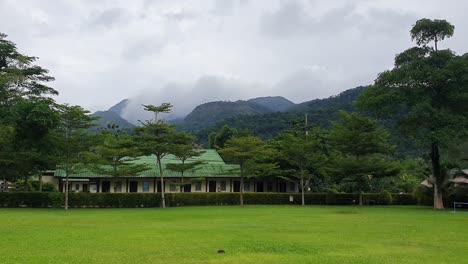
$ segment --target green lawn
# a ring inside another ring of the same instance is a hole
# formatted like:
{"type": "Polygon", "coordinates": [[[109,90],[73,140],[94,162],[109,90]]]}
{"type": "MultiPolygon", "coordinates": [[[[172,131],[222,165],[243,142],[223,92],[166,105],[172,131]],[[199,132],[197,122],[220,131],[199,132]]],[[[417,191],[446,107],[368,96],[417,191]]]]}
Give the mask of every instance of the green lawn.
{"type": "Polygon", "coordinates": [[[67,212],[56,209],[0,209],[0,263],[289,263],[458,263],[468,263],[468,213],[436,212],[426,207],[325,207],[313,206],[302,208],[298,206],[248,206],[244,208],[236,207],[191,207],[160,209],[73,209],[67,212]],[[218,249],[224,249],[226,254],[217,254],[218,249]]]}

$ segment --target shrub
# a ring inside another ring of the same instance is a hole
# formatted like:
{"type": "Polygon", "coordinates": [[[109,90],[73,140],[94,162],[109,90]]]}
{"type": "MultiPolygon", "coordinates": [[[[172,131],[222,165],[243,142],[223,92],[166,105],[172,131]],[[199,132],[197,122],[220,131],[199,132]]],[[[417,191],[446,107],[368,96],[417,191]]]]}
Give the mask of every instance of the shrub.
{"type": "Polygon", "coordinates": [[[384,190],[379,193],[378,202],[378,204],[383,205],[391,205],[393,202],[393,198],[391,194],[386,190],[384,190]]]}
{"type": "Polygon", "coordinates": [[[4,193],[0,193],[0,206],[5,207],[60,207],[63,203],[63,193],[53,193],[31,192],[6,192],[4,193]]]}
{"type": "Polygon", "coordinates": [[[420,205],[432,205],[433,203],[433,189],[422,185],[419,185],[414,188],[413,195],[417,200],[417,203],[420,205]]]}
{"type": "Polygon", "coordinates": [[[43,183],[42,187],[42,191],[45,192],[57,192],[57,190],[54,184],[50,183],[43,183]]]}
{"type": "MultiPolygon", "coordinates": [[[[113,208],[159,207],[161,203],[161,195],[157,193],[69,193],[69,206],[73,208],[88,207],[113,208]]],[[[56,192],[54,193],[40,192],[6,192],[0,194],[0,207],[61,207],[64,203],[64,194],[56,192]]],[[[166,203],[167,207],[184,206],[225,205],[239,205],[239,193],[166,193],[166,203]]],[[[309,193],[305,194],[305,204],[310,205],[350,205],[358,203],[359,194],[350,193],[337,193],[332,190],[327,193],[309,193]]],[[[244,193],[244,200],[245,204],[263,204],[267,205],[282,204],[301,204],[301,195],[298,193],[244,193]],[[289,197],[293,198],[292,202],[289,197]]],[[[363,194],[364,204],[391,204],[391,194],[383,191],[379,194],[363,194]]],[[[399,195],[395,195],[395,204],[416,204],[416,199],[409,194],[403,194],[399,195]]]]}
{"type": "Polygon", "coordinates": [[[329,189],[326,194],[326,199],[325,203],[329,205],[333,205],[336,204],[337,200],[336,196],[339,192],[335,189],[329,189]]]}
{"type": "Polygon", "coordinates": [[[411,194],[405,193],[401,194],[392,194],[393,200],[393,204],[396,205],[415,205],[418,203],[416,198],[411,194]]]}
{"type": "Polygon", "coordinates": [[[380,204],[379,201],[380,196],[379,193],[364,193],[362,194],[363,200],[363,204],[366,205],[376,205],[380,204]]]}

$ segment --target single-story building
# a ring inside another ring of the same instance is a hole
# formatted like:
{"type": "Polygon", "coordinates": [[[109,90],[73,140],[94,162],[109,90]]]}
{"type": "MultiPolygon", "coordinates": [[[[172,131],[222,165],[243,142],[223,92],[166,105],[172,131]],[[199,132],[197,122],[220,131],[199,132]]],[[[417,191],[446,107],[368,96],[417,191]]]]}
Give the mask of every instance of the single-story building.
{"type": "MultiPolygon", "coordinates": [[[[462,171],[461,169],[459,176],[455,177],[450,181],[456,185],[462,186],[464,185],[468,185],[468,169],[463,169],[462,171]]],[[[429,179],[424,179],[420,184],[428,188],[433,188],[433,183],[430,182],[429,179]]],[[[431,181],[433,178],[432,174],[430,177],[431,181]]]]}
{"type": "MultiPolygon", "coordinates": [[[[181,185],[181,173],[164,169],[164,188],[165,192],[240,192],[240,171],[238,165],[230,164],[226,164],[216,151],[208,149],[204,150],[203,154],[198,157],[194,157],[185,162],[203,161],[204,163],[198,166],[196,170],[184,172],[184,185],[181,185]]],[[[115,177],[107,175],[101,175],[88,171],[83,171],[77,174],[69,175],[69,192],[114,193],[156,193],[161,192],[161,184],[159,172],[156,163],[156,158],[153,156],[143,156],[132,162],[140,164],[147,164],[150,168],[149,170],[142,172],[137,175],[130,175],[122,177],[115,177]]],[[[299,192],[299,187],[298,182],[288,181],[277,178],[259,179],[261,178],[250,178],[246,177],[244,180],[244,192],[299,192]]],[[[64,191],[65,183],[65,171],[57,169],[53,176],[43,176],[43,182],[54,183],[59,191],[64,191]]],[[[178,159],[172,155],[168,155],[161,160],[163,167],[171,163],[181,163],[178,159]]]]}

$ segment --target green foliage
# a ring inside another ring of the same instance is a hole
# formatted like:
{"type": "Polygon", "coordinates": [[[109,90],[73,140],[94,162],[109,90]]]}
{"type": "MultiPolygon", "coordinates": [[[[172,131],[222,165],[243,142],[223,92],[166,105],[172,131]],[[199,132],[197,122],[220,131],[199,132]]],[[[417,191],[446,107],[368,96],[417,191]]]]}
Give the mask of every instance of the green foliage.
{"type": "MultiPolygon", "coordinates": [[[[441,165],[440,149],[461,141],[467,136],[468,118],[468,55],[460,56],[449,50],[437,50],[437,42],[453,35],[454,27],[445,20],[438,20],[420,19],[411,30],[411,36],[418,46],[424,46],[411,48],[396,56],[394,68],[380,74],[373,85],[358,99],[358,107],[366,109],[380,118],[384,118],[398,114],[399,118],[398,123],[400,131],[409,135],[424,148],[430,151],[430,155],[435,184],[435,188],[443,184],[444,178],[441,165]],[[431,41],[435,41],[435,49],[425,47],[431,41]]],[[[442,191],[437,189],[434,193],[434,208],[443,209],[442,191]]]]}
{"type": "Polygon", "coordinates": [[[299,179],[301,192],[304,193],[313,183],[313,179],[323,179],[328,161],[327,151],[321,140],[320,130],[315,130],[309,135],[305,135],[302,133],[284,133],[271,143],[278,150],[277,160],[283,170],[290,179],[299,179]]]}
{"type": "Polygon", "coordinates": [[[391,205],[393,202],[393,198],[391,194],[386,190],[382,190],[379,194],[379,201],[378,199],[379,204],[384,205],[391,205]]]}
{"type": "Polygon", "coordinates": [[[337,201],[337,194],[339,194],[339,192],[335,189],[329,189],[326,194],[326,204],[333,205],[335,205],[337,201]]]}
{"type": "MultiPolygon", "coordinates": [[[[50,183],[43,183],[42,186],[42,190],[40,190],[40,181],[36,180],[30,180],[29,182],[28,180],[29,187],[30,185],[29,190],[33,191],[52,192],[57,192],[56,186],[54,184],[50,183]]],[[[21,186],[22,182],[24,185],[24,182],[19,181],[18,182],[21,186]]]]}
{"type": "Polygon", "coordinates": [[[328,171],[335,176],[335,181],[339,182],[342,189],[346,191],[366,191],[370,190],[372,179],[377,178],[391,176],[395,176],[399,173],[399,168],[398,164],[386,155],[393,147],[388,142],[388,132],[381,128],[376,122],[360,116],[356,114],[349,114],[341,112],[341,120],[333,122],[333,126],[330,132],[330,139],[333,149],[338,152],[332,156],[333,164],[328,171]]]}
{"type": "Polygon", "coordinates": [[[231,138],[235,137],[248,136],[252,134],[250,132],[246,130],[240,131],[236,129],[231,128],[227,125],[224,125],[220,131],[210,133],[209,137],[208,138],[208,144],[210,149],[220,149],[224,148],[227,141],[231,138]]]}
{"type": "MultiPolygon", "coordinates": [[[[248,136],[246,137],[237,137],[228,139],[224,149],[219,150],[220,155],[229,162],[240,166],[240,204],[243,205],[244,181],[244,177],[248,176],[250,175],[246,173],[250,171],[256,171],[250,174],[251,175],[259,176],[257,172],[262,171],[269,174],[270,170],[277,168],[276,166],[270,165],[262,166],[260,161],[268,160],[272,154],[270,150],[266,148],[265,143],[260,138],[252,136],[248,136]]],[[[262,163],[266,165],[270,163],[262,163]]]]}
{"type": "Polygon", "coordinates": [[[0,207],[60,207],[63,203],[63,193],[53,192],[3,192],[5,193],[0,192],[0,207]]]}
{"type": "Polygon", "coordinates": [[[77,106],[62,105],[60,108],[60,120],[61,122],[59,128],[56,132],[54,138],[55,143],[58,145],[58,154],[59,162],[58,169],[64,170],[67,176],[79,172],[85,168],[82,165],[84,161],[83,158],[83,152],[88,151],[92,142],[90,135],[85,130],[93,126],[93,122],[96,118],[91,116],[89,111],[77,106]]]}
{"type": "Polygon", "coordinates": [[[5,34],[0,33],[0,138],[0,173],[5,178],[12,180],[21,178],[25,179],[42,170],[52,168],[54,163],[53,146],[50,141],[50,133],[58,124],[58,117],[56,104],[51,97],[59,93],[45,84],[55,79],[48,75],[48,71],[34,64],[37,58],[21,54],[17,49],[16,44],[9,40],[5,34]]]}
{"type": "Polygon", "coordinates": [[[432,41],[434,41],[436,50],[437,50],[437,42],[446,38],[453,36],[454,30],[454,26],[445,20],[434,19],[434,20],[424,18],[417,21],[410,31],[412,40],[416,41],[417,45],[426,45],[432,41]]]}
{"type": "MultiPolygon", "coordinates": [[[[324,99],[318,99],[302,103],[291,108],[284,112],[278,112],[250,115],[238,115],[224,119],[212,125],[205,125],[200,127],[199,122],[195,124],[182,124],[177,126],[180,129],[194,134],[200,142],[207,143],[210,136],[213,132],[218,133],[227,125],[231,130],[235,129],[239,131],[250,131],[251,134],[258,136],[263,139],[268,139],[276,136],[286,130],[295,130],[303,127],[304,114],[308,114],[309,121],[316,127],[328,128],[330,125],[330,120],[336,120],[339,116],[339,110],[352,111],[354,108],[352,104],[367,87],[359,87],[342,92],[336,96],[324,99]]],[[[210,145],[214,142],[212,139],[210,145]]]]}
{"type": "Polygon", "coordinates": [[[137,208],[144,207],[159,207],[161,203],[161,194],[150,193],[146,194],[140,193],[70,193],[70,207],[89,207],[112,208],[137,208]]]}
{"type": "Polygon", "coordinates": [[[42,68],[34,64],[37,58],[21,54],[17,49],[16,44],[6,39],[7,35],[0,33],[0,105],[2,112],[9,105],[11,105],[16,99],[27,98],[41,97],[45,95],[56,95],[59,93],[52,88],[45,85],[45,83],[55,80],[54,78],[48,75],[48,70],[42,68]]]}
{"type": "Polygon", "coordinates": [[[413,191],[413,195],[416,199],[418,204],[423,205],[429,205],[433,204],[433,190],[425,186],[421,185],[416,185],[413,191]]]}
{"type": "MultiPolygon", "coordinates": [[[[157,193],[69,193],[69,206],[76,208],[84,207],[117,208],[159,207],[162,201],[161,194],[157,193]]],[[[0,207],[58,207],[62,206],[64,197],[63,193],[54,192],[6,192],[0,194],[0,207]]],[[[173,207],[180,206],[230,205],[238,205],[240,197],[237,193],[168,193],[166,198],[167,206],[173,207]]],[[[298,205],[301,204],[301,194],[297,193],[244,193],[244,204],[267,204],[271,205],[288,204],[298,205]]],[[[305,200],[306,204],[317,205],[352,205],[357,203],[359,195],[354,193],[338,193],[330,192],[328,193],[309,193],[305,194],[305,200]]],[[[381,198],[382,193],[363,193],[364,205],[389,205],[388,195],[392,196],[388,191],[385,195],[385,199],[381,198]]],[[[411,194],[392,194],[395,198],[394,204],[401,205],[414,205],[417,201],[411,194]]]]}
{"type": "MultiPolygon", "coordinates": [[[[206,163],[203,161],[190,161],[188,160],[194,157],[198,157],[204,153],[204,151],[196,149],[191,145],[195,137],[185,133],[177,133],[175,137],[175,142],[177,143],[173,148],[171,152],[181,163],[170,163],[166,165],[166,169],[172,171],[181,173],[181,180],[180,185],[182,186],[191,182],[184,182],[184,173],[188,171],[193,172],[199,169],[201,164],[202,165],[206,163]]],[[[183,191],[183,188],[180,189],[183,191]]]]}
{"type": "Polygon", "coordinates": [[[143,105],[145,111],[153,112],[155,116],[155,117],[154,121],[157,122],[158,120],[158,114],[163,113],[170,113],[172,109],[173,105],[169,103],[162,103],[162,104],[158,106],[150,105],[143,105]]]}
{"type": "Polygon", "coordinates": [[[125,135],[104,134],[102,142],[97,145],[92,152],[87,152],[83,154],[88,168],[93,172],[102,175],[108,175],[116,177],[135,175],[149,169],[148,165],[144,164],[134,164],[133,161],[142,154],[137,149],[137,144],[131,136],[125,135]]]}
{"type": "Polygon", "coordinates": [[[379,126],[377,122],[361,116],[355,113],[350,114],[342,111],[340,113],[340,120],[332,122],[332,128],[330,132],[330,139],[335,149],[345,155],[350,155],[357,158],[374,154],[387,154],[394,148],[388,142],[389,134],[386,130],[379,126]]]}

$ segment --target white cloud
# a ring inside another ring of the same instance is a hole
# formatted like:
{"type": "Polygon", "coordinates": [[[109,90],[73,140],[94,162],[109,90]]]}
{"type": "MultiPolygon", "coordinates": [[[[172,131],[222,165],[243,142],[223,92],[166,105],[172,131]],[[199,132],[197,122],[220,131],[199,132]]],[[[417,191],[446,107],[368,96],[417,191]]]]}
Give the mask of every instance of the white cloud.
{"type": "Polygon", "coordinates": [[[355,1],[289,0],[248,1],[244,0],[220,1],[176,1],[170,0],[152,1],[144,0],[128,1],[124,0],[114,1],[72,0],[66,1],[0,0],[0,21],[2,29],[23,53],[40,57],[39,64],[49,69],[56,80],[52,85],[61,92],[58,101],[82,105],[93,110],[106,109],[124,98],[140,98],[134,102],[156,103],[166,101],[174,102],[176,114],[189,111],[191,107],[209,100],[236,100],[255,96],[282,95],[295,101],[303,101],[335,94],[342,90],[371,83],[379,72],[391,66],[394,55],[411,45],[408,31],[416,19],[424,17],[447,19],[456,25],[455,36],[441,45],[465,53],[468,34],[468,19],[464,13],[468,5],[464,0],[453,0],[448,4],[442,1],[426,0],[405,1],[401,0],[355,1]]]}

